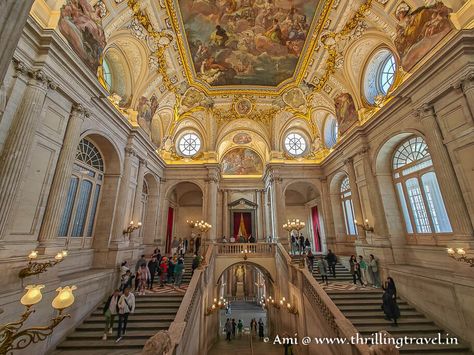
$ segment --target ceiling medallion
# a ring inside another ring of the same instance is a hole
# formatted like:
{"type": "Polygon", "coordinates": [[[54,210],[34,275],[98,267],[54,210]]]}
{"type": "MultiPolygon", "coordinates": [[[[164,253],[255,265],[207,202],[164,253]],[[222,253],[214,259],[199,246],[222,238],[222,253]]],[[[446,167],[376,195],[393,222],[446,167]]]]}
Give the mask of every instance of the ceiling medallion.
{"type": "Polygon", "coordinates": [[[254,106],[254,104],[249,98],[243,97],[241,98],[237,98],[237,100],[234,100],[233,107],[234,111],[239,115],[242,116],[250,114],[254,106]]]}
{"type": "Polygon", "coordinates": [[[194,86],[208,95],[221,95],[230,93],[261,94],[276,96],[291,88],[296,87],[301,83],[335,0],[314,0],[300,1],[282,0],[277,4],[270,1],[253,1],[243,0],[239,2],[218,0],[212,2],[201,0],[164,0],[172,28],[175,33],[180,55],[183,60],[185,74],[190,86],[194,86]]]}
{"type": "Polygon", "coordinates": [[[239,145],[248,144],[252,142],[252,137],[248,134],[244,132],[241,132],[234,135],[233,140],[234,143],[239,145]]]}

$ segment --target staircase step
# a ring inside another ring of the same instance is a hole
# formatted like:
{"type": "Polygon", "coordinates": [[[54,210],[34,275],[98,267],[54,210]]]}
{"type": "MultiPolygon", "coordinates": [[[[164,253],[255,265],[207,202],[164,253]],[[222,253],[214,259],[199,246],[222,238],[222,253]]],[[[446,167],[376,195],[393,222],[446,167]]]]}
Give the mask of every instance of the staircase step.
{"type": "MultiPolygon", "coordinates": [[[[169,315],[165,314],[153,315],[152,316],[146,315],[139,315],[131,314],[128,319],[128,323],[147,322],[152,322],[174,320],[175,316],[175,314],[169,315]]],[[[92,314],[92,316],[86,319],[85,322],[88,323],[104,322],[104,318],[101,314],[101,316],[93,316],[92,314]]]]}
{"type": "Polygon", "coordinates": [[[444,332],[438,327],[433,323],[419,324],[401,324],[397,327],[393,327],[390,322],[386,321],[385,320],[386,324],[376,324],[360,325],[356,328],[360,333],[364,335],[368,335],[379,332],[381,330],[386,330],[392,335],[409,332],[413,336],[414,332],[433,332],[437,333],[439,332],[443,334],[444,332]]]}
{"type": "MultiPolygon", "coordinates": [[[[98,340],[102,338],[103,334],[103,326],[101,330],[78,332],[77,331],[67,337],[68,340],[98,340]]],[[[134,339],[147,339],[157,333],[157,331],[162,330],[168,329],[168,327],[163,327],[159,329],[141,330],[127,330],[127,338],[134,339]]],[[[115,339],[117,334],[115,327],[112,335],[108,335],[108,339],[115,339]]]]}
{"type": "MultiPolygon", "coordinates": [[[[378,318],[371,318],[367,319],[363,318],[354,318],[350,320],[358,329],[358,326],[362,325],[385,326],[390,326],[391,322],[386,320],[382,317],[378,318]]],[[[425,318],[404,318],[403,316],[397,320],[400,325],[411,324],[434,324],[432,321],[425,318]]]]}
{"type": "MultiPolygon", "coordinates": [[[[180,307],[172,308],[154,308],[148,307],[146,308],[136,308],[133,315],[143,315],[150,314],[148,315],[161,314],[166,315],[171,314],[175,315],[180,307]]],[[[96,317],[104,317],[102,310],[98,310],[91,314],[91,316],[96,317]]]]}
{"type": "MultiPolygon", "coordinates": [[[[130,331],[135,330],[150,330],[163,329],[167,329],[171,323],[170,321],[161,321],[163,322],[146,323],[142,323],[132,324],[131,322],[128,328],[130,331]]],[[[76,328],[76,331],[81,332],[85,332],[102,331],[103,333],[104,327],[104,322],[100,323],[84,323],[80,325],[76,328]]]]}
{"type": "MultiPolygon", "coordinates": [[[[379,307],[379,310],[365,311],[344,311],[343,313],[346,317],[347,318],[376,318],[384,315],[381,309],[379,307]]],[[[406,310],[402,313],[402,317],[409,317],[420,318],[420,317],[424,318],[425,316],[417,311],[415,310],[406,310]]]]}
{"type": "Polygon", "coordinates": [[[127,339],[126,335],[121,342],[116,343],[114,338],[106,341],[99,340],[93,341],[71,340],[67,340],[57,346],[57,349],[68,349],[66,348],[75,349],[89,349],[93,350],[98,349],[142,349],[144,345],[145,341],[142,339],[127,339]]]}
{"type": "MultiPolygon", "coordinates": [[[[333,300],[334,302],[337,306],[346,305],[359,305],[357,304],[364,305],[378,305],[378,307],[380,307],[382,303],[382,299],[359,299],[361,300],[355,299],[339,299],[337,300],[333,300]]],[[[397,301],[398,306],[402,305],[406,305],[407,304],[404,300],[401,300],[397,301]]]]}
{"type": "MultiPolygon", "coordinates": [[[[380,302],[376,304],[378,305],[372,305],[368,304],[360,305],[361,304],[355,305],[343,305],[337,307],[344,313],[346,312],[357,311],[365,311],[363,310],[370,311],[381,311],[381,302],[380,302]]],[[[405,311],[412,311],[416,309],[407,304],[399,304],[399,308],[401,311],[403,315],[405,311]]]]}

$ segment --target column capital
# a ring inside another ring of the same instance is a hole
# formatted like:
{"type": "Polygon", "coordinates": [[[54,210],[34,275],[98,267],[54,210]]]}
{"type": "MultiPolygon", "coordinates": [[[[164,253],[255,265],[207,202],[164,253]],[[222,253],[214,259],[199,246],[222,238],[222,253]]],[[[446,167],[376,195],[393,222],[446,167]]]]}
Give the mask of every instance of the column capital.
{"type": "Polygon", "coordinates": [[[370,149],[368,146],[362,146],[360,150],[356,153],[359,155],[364,155],[368,153],[370,149]]]}
{"type": "Polygon", "coordinates": [[[145,166],[146,168],[148,165],[148,160],[146,158],[138,157],[139,163],[145,166]]]}
{"type": "Polygon", "coordinates": [[[419,120],[423,120],[426,118],[431,117],[435,117],[435,113],[434,106],[430,104],[423,104],[422,106],[415,110],[415,117],[419,119],[419,120]]]}
{"type": "Polygon", "coordinates": [[[72,106],[71,112],[71,116],[78,117],[82,119],[83,120],[85,116],[89,117],[89,113],[82,104],[78,103],[74,103],[72,106]]]}
{"type": "Polygon", "coordinates": [[[14,58],[12,59],[15,71],[16,76],[27,76],[29,72],[29,69],[26,64],[22,61],[21,61],[14,58]]]}
{"type": "Polygon", "coordinates": [[[125,153],[130,156],[137,156],[137,151],[133,148],[128,146],[126,147],[125,148],[125,153]]]}
{"type": "Polygon", "coordinates": [[[460,81],[460,85],[463,92],[466,93],[466,91],[468,91],[474,88],[474,72],[470,72],[467,76],[460,81]]]}
{"type": "Polygon", "coordinates": [[[349,157],[343,160],[344,165],[348,165],[352,164],[354,159],[353,159],[352,155],[351,157],[349,157]]]}

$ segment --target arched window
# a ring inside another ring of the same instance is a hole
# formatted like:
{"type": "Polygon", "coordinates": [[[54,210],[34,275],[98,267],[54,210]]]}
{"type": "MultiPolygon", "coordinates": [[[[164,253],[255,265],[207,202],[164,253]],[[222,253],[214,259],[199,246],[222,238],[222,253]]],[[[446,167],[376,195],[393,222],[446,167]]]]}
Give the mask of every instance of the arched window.
{"type": "MultiPolygon", "coordinates": [[[[142,194],[141,198],[141,202],[142,206],[140,220],[144,225],[145,219],[149,193],[148,183],[144,179],[143,181],[142,194]]],[[[139,228],[139,232],[140,238],[143,234],[143,228],[139,228]]]]}
{"type": "Polygon", "coordinates": [[[324,136],[325,144],[327,148],[331,148],[337,143],[338,133],[338,123],[335,117],[331,115],[326,118],[324,125],[324,136]]]}
{"type": "Polygon", "coordinates": [[[357,230],[354,222],[355,218],[351,194],[351,190],[349,180],[347,176],[341,181],[340,194],[341,200],[346,230],[346,235],[357,235],[357,230]]]}
{"type": "Polygon", "coordinates": [[[452,230],[437,180],[428,148],[423,138],[415,136],[405,141],[396,149],[393,159],[393,176],[401,208],[404,217],[407,233],[412,234],[443,233],[450,233],[452,230]]]}
{"type": "Polygon", "coordinates": [[[66,205],[62,217],[59,229],[59,236],[64,237],[90,237],[92,236],[100,193],[104,175],[104,164],[101,154],[92,142],[86,139],[82,139],[79,144],[76,154],[76,159],[73,166],[73,173],[70,182],[66,200],[66,205]]]}
{"type": "Polygon", "coordinates": [[[306,141],[302,135],[297,133],[291,133],[286,136],[285,141],[285,148],[288,153],[294,156],[301,156],[306,150],[307,145],[306,141]]]}
{"type": "Polygon", "coordinates": [[[112,86],[112,75],[111,71],[110,66],[106,58],[104,57],[102,64],[102,68],[103,72],[102,71],[103,79],[103,80],[105,84],[105,87],[109,92],[112,86]]]}
{"type": "Polygon", "coordinates": [[[195,155],[200,150],[201,146],[201,141],[199,137],[196,133],[186,133],[181,136],[178,141],[178,147],[179,151],[183,156],[190,157],[195,155]]]}
{"type": "Polygon", "coordinates": [[[395,58],[392,52],[388,48],[383,48],[374,53],[370,59],[365,70],[364,81],[363,80],[365,99],[371,104],[375,104],[375,98],[380,95],[384,96],[387,94],[394,82],[397,68],[395,58]]]}

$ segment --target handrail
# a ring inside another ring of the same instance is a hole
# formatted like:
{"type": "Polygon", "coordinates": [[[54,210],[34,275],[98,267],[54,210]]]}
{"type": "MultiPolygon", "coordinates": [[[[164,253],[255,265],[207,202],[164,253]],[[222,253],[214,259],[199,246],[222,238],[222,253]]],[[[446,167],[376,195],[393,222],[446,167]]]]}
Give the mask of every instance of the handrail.
{"type": "MultiPolygon", "coordinates": [[[[328,324],[332,332],[334,337],[339,337],[349,339],[359,332],[357,330],[354,326],[343,314],[327,294],[319,283],[315,279],[306,267],[298,267],[292,263],[291,258],[285,248],[280,244],[278,244],[278,253],[281,258],[286,261],[288,268],[292,267],[302,273],[303,287],[303,293],[311,304],[314,311],[321,314],[328,324]]],[[[370,347],[366,344],[353,344],[358,354],[365,355],[370,353],[370,347]]]]}

